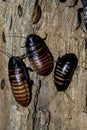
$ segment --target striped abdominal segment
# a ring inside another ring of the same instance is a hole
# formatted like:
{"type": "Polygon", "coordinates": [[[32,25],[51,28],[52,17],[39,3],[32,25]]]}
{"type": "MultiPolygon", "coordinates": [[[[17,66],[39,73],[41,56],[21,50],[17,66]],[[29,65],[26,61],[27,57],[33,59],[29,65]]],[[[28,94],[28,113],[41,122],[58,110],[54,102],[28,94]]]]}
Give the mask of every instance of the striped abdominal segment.
{"type": "Polygon", "coordinates": [[[77,66],[78,60],[75,54],[73,53],[68,53],[64,55],[60,58],[58,58],[54,72],[54,82],[56,87],[58,91],[65,91],[68,87],[70,83],[74,72],[77,66]]]}
{"type": "Polygon", "coordinates": [[[17,102],[23,106],[27,107],[26,106],[30,103],[30,93],[28,83],[26,79],[24,74],[22,73],[22,69],[20,68],[16,68],[18,69],[10,70],[9,72],[10,84],[11,82],[12,90],[13,94],[17,102]]]}
{"type": "Polygon", "coordinates": [[[70,69],[70,64],[68,63],[63,66],[62,65],[60,62],[56,69],[55,73],[55,77],[54,78],[56,84],[62,85],[66,85],[66,83],[68,79],[67,78],[69,77],[67,77],[69,73],[70,69]]]}
{"type": "Polygon", "coordinates": [[[50,74],[53,68],[53,64],[51,55],[48,55],[50,54],[46,52],[41,55],[39,53],[39,56],[35,56],[35,57],[30,59],[31,64],[36,72],[40,75],[46,76],[46,75],[50,74]]]}
{"type": "Polygon", "coordinates": [[[46,76],[50,74],[52,72],[54,65],[53,61],[53,57],[50,51],[46,45],[46,43],[44,41],[45,38],[43,39],[37,35],[35,34],[30,34],[27,38],[25,45],[26,47],[26,52],[29,60],[33,68],[38,74],[42,76],[46,76]]]}
{"type": "Polygon", "coordinates": [[[46,76],[51,73],[51,72],[53,69],[53,59],[51,55],[48,50],[46,50],[45,46],[41,46],[41,45],[39,42],[35,47],[33,46],[29,49],[32,50],[32,57],[29,59],[33,68],[39,75],[46,76]]]}

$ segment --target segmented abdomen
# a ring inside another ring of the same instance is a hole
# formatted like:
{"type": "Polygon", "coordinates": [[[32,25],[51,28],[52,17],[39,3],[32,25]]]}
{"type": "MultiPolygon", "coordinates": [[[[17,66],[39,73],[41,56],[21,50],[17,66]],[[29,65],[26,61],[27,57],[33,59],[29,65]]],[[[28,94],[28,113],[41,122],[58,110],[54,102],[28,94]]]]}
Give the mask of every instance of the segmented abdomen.
{"type": "Polygon", "coordinates": [[[37,4],[34,8],[31,20],[32,20],[32,24],[34,24],[38,23],[39,19],[40,21],[41,13],[41,7],[37,4]]]}
{"type": "Polygon", "coordinates": [[[9,76],[10,82],[12,89],[12,91],[16,101],[20,104],[25,107],[29,105],[30,101],[30,92],[29,88],[28,83],[23,73],[22,74],[22,69],[20,68],[16,68],[14,69],[10,69],[9,72],[9,76]]]}
{"type": "Polygon", "coordinates": [[[68,87],[70,80],[72,72],[71,65],[68,61],[67,63],[63,65],[61,64],[63,63],[59,62],[55,69],[54,74],[54,82],[57,87],[58,90],[62,91],[62,90],[67,88],[65,87],[68,87]]]}
{"type": "Polygon", "coordinates": [[[54,66],[53,63],[53,58],[51,54],[47,48],[42,46],[40,46],[42,45],[38,43],[37,46],[34,47],[34,50],[32,50],[32,55],[29,59],[31,63],[31,65],[32,65],[34,70],[40,75],[45,76],[49,75],[52,71],[54,66]]]}

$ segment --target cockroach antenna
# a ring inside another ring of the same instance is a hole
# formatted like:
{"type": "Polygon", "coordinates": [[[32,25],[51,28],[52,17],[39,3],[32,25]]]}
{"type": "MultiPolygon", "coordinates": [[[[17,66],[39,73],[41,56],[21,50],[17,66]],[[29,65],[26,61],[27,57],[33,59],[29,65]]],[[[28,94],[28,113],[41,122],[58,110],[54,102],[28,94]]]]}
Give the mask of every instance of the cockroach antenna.
{"type": "Polygon", "coordinates": [[[0,51],[10,58],[12,55],[8,52],[6,52],[0,49],[0,51]]]}
{"type": "Polygon", "coordinates": [[[17,36],[13,35],[5,35],[5,32],[3,31],[1,36],[2,36],[3,43],[4,42],[6,42],[6,37],[14,37],[25,38],[26,40],[26,37],[25,36],[21,36],[15,35],[17,36]]]}

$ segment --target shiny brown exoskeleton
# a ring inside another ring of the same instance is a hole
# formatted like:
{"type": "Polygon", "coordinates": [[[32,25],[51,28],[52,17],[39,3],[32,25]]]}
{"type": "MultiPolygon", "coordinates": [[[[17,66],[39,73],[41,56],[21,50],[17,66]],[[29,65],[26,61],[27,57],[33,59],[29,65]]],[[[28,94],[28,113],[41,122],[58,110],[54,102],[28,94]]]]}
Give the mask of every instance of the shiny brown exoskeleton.
{"type": "Polygon", "coordinates": [[[17,57],[13,56],[9,59],[8,70],[9,78],[13,94],[15,98],[15,99],[18,103],[24,107],[27,107],[29,104],[31,100],[31,89],[32,83],[29,76],[28,71],[24,63],[20,57],[17,57]]]}
{"type": "Polygon", "coordinates": [[[36,34],[33,34],[29,35],[26,39],[25,45],[26,49],[26,52],[30,62],[33,68],[38,74],[42,76],[46,76],[50,74],[52,72],[54,65],[53,61],[53,57],[51,53],[45,43],[43,39],[37,35],[36,34]]]}
{"type": "Polygon", "coordinates": [[[69,85],[71,81],[73,74],[77,66],[78,60],[76,55],[72,53],[69,53],[64,55],[60,58],[58,58],[55,69],[54,74],[54,82],[58,91],[65,91],[69,85]]]}

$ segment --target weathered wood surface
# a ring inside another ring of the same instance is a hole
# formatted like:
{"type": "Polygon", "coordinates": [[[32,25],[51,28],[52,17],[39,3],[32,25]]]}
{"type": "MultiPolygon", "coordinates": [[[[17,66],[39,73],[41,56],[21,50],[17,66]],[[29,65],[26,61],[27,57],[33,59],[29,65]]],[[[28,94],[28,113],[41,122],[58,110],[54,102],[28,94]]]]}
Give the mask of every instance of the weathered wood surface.
{"type": "MultiPolygon", "coordinates": [[[[57,92],[56,88],[53,81],[53,77],[54,73],[52,72],[49,76],[45,77],[40,77],[34,72],[30,72],[31,79],[34,80],[34,84],[32,88],[32,99],[30,105],[26,108],[21,107],[14,99],[9,82],[8,73],[8,62],[9,58],[0,52],[0,83],[3,78],[5,79],[5,86],[3,90],[0,90],[0,130],[87,130],[87,115],[85,107],[86,107],[87,101],[86,97],[87,93],[87,50],[85,50],[85,44],[84,39],[86,35],[80,27],[78,30],[75,29],[77,25],[77,9],[82,6],[80,0],[75,8],[68,8],[69,0],[65,3],[61,3],[57,0],[51,0],[53,1],[47,0],[39,1],[42,11],[42,15],[40,20],[35,26],[31,25],[31,17],[35,2],[35,0],[22,0],[16,1],[12,0],[10,1],[8,0],[4,2],[0,0],[0,49],[8,52],[14,55],[19,56],[25,53],[25,49],[21,48],[24,44],[25,40],[22,36],[26,36],[34,32],[33,31],[42,37],[44,37],[47,32],[48,36],[46,42],[53,55],[56,62],[60,52],[61,56],[66,53],[72,52],[76,54],[78,58],[78,66],[75,72],[71,84],[64,94],[64,92],[57,92]],[[18,14],[18,5],[20,4],[22,8],[22,14],[21,18],[18,14]],[[6,44],[2,40],[2,35],[3,30],[6,36],[6,44]],[[21,37],[7,37],[9,36],[19,36],[21,37]]],[[[27,66],[30,66],[28,59],[23,60],[27,66]]]]}

